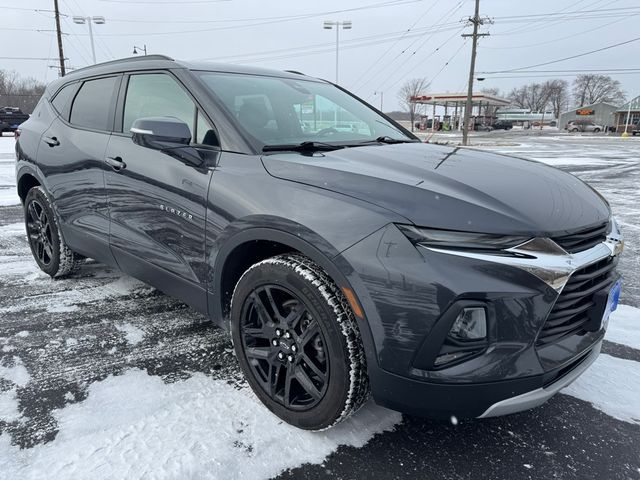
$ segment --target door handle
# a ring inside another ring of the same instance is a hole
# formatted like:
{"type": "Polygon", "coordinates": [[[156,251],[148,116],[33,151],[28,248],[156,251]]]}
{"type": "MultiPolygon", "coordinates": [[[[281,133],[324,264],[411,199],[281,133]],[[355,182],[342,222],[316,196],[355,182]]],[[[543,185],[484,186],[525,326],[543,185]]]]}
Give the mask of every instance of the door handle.
{"type": "Polygon", "coordinates": [[[55,137],[44,137],[43,140],[45,143],[51,147],[59,146],[60,144],[59,140],[55,137]]]}
{"type": "Polygon", "coordinates": [[[107,157],[105,160],[106,163],[111,166],[114,171],[118,171],[122,170],[126,168],[126,164],[122,159],[121,157],[117,156],[115,157],[107,157]]]}

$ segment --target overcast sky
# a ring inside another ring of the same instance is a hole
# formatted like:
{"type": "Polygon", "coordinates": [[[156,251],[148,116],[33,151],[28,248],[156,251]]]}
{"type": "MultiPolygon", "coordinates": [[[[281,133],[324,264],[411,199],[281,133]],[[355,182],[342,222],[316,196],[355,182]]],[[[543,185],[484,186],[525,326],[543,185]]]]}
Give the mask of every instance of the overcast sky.
{"type": "MultiPolygon", "coordinates": [[[[430,80],[432,92],[464,91],[467,81],[471,44],[459,35],[472,31],[462,20],[473,14],[474,0],[325,0],[321,2],[285,0],[59,0],[63,16],[64,47],[69,66],[81,67],[92,63],[87,25],[75,25],[70,17],[77,15],[105,16],[107,24],[94,26],[97,62],[131,55],[134,45],[147,47],[149,53],[162,53],[178,59],[205,59],[248,64],[278,69],[291,69],[331,80],[335,80],[335,31],[322,29],[322,20],[352,20],[353,29],[340,31],[340,84],[378,105],[381,98],[373,92],[383,92],[385,111],[397,107],[396,92],[407,78],[423,77],[430,80]]],[[[501,71],[543,63],[627,41],[639,36],[640,2],[636,0],[481,0],[481,12],[495,21],[480,30],[492,34],[480,41],[476,71],[501,71]]],[[[0,43],[4,57],[57,57],[53,15],[47,11],[53,8],[53,0],[0,0],[0,43]]],[[[634,73],[615,72],[629,98],[640,94],[640,45],[639,41],[582,57],[539,67],[531,70],[579,70],[637,68],[634,73]]],[[[556,77],[572,81],[571,73],[477,74],[487,78],[475,88],[497,87],[504,91],[524,83],[556,77]]],[[[0,69],[11,70],[49,82],[57,76],[56,61],[0,59],[0,69]]]]}

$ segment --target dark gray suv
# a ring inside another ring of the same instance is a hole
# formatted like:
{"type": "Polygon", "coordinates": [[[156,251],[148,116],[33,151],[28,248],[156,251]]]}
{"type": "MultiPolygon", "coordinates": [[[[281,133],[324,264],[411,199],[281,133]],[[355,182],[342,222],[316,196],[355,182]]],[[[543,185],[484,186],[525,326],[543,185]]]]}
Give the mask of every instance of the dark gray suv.
{"type": "Polygon", "coordinates": [[[31,250],[40,268],[53,277],[68,276],[87,256],[116,267],[180,299],[230,331],[239,362],[254,392],[274,414],[301,428],[318,430],[335,424],[359,408],[369,396],[389,408],[421,415],[485,417],[510,413],[539,405],[582,373],[598,356],[610,312],[615,308],[621,285],[615,269],[623,243],[607,202],[589,186],[569,174],[535,162],[464,149],[424,144],[388,117],[336,85],[300,74],[217,64],[177,62],[161,55],[109,62],[77,71],[50,84],[30,119],[23,124],[17,144],[17,178],[31,250]]]}

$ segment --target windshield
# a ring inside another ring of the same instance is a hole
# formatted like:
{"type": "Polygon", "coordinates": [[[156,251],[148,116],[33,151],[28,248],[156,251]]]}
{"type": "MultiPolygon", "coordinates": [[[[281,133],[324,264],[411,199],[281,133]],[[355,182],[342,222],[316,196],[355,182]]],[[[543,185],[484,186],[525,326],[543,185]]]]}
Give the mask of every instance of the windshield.
{"type": "Polygon", "coordinates": [[[215,72],[197,72],[204,83],[229,111],[240,127],[262,146],[295,145],[305,142],[321,142],[325,144],[346,145],[372,141],[382,137],[406,141],[414,140],[376,112],[348,94],[330,84],[310,79],[298,79],[215,72]]]}

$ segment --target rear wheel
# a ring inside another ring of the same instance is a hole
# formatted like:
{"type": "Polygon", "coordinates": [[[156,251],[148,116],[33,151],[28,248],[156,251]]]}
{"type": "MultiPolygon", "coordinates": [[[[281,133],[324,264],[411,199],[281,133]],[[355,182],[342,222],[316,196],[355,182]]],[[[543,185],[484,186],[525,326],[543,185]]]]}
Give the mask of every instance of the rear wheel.
{"type": "Polygon", "coordinates": [[[288,423],[307,430],[319,430],[327,428],[343,420],[363,405],[370,395],[364,353],[355,317],[341,291],[320,267],[305,257],[298,255],[280,255],[255,264],[241,277],[233,293],[231,312],[231,326],[233,342],[240,365],[256,395],[275,414],[288,423]]]}
{"type": "Polygon", "coordinates": [[[52,277],[62,277],[70,274],[77,269],[82,258],[69,249],[61,236],[57,219],[48,196],[42,187],[37,186],[28,191],[24,205],[26,230],[31,251],[40,269],[52,277]]]}

